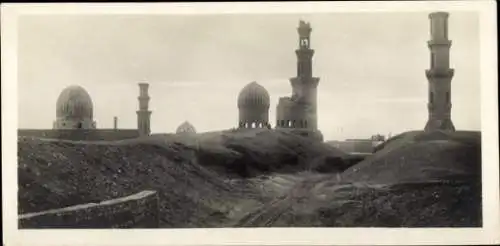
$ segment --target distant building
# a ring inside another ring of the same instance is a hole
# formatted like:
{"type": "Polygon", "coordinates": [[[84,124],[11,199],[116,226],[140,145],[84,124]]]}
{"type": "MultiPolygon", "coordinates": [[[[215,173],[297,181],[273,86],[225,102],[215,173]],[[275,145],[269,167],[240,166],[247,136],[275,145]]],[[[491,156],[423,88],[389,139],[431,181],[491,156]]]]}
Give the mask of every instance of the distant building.
{"type": "Polygon", "coordinates": [[[299,47],[295,52],[297,56],[297,76],[290,79],[290,81],[292,88],[292,97],[281,97],[277,106],[276,125],[277,128],[297,128],[313,130],[317,130],[317,87],[320,79],[312,76],[312,58],[314,54],[314,50],[310,48],[310,36],[312,29],[309,24],[301,20],[299,23],[298,31],[299,37],[299,47]]]}
{"type": "Polygon", "coordinates": [[[134,129],[118,129],[118,117],[113,117],[113,128],[105,129],[98,129],[93,118],[93,103],[89,94],[83,87],[76,85],[69,86],[62,90],[56,102],[56,118],[53,124],[53,129],[18,129],[18,136],[29,137],[38,137],[58,139],[95,141],[100,140],[116,140],[136,138],[150,134],[150,121],[151,111],[148,110],[149,96],[147,91],[149,85],[145,83],[140,83],[139,109],[137,113],[138,128],[134,129]]]}
{"type": "Polygon", "coordinates": [[[239,128],[269,128],[269,116],[270,98],[269,94],[265,88],[256,82],[251,82],[244,87],[240,92],[238,98],[237,104],[239,111],[239,117],[238,124],[239,128]]]}
{"type": "Polygon", "coordinates": [[[347,139],[343,141],[329,141],[329,144],[345,152],[350,153],[372,153],[374,150],[376,146],[377,146],[385,141],[385,137],[383,135],[377,134],[365,139],[347,139]]]}
{"type": "Polygon", "coordinates": [[[190,123],[187,121],[186,121],[181,124],[180,124],[176,130],[176,133],[179,134],[196,134],[196,130],[194,126],[190,123]]]}
{"type": "Polygon", "coordinates": [[[386,140],[386,137],[384,135],[378,134],[374,134],[376,135],[372,135],[371,138],[372,141],[382,141],[382,142],[386,140]]]}
{"type": "Polygon", "coordinates": [[[83,87],[77,85],[73,85],[65,88],[60,94],[56,103],[56,119],[53,124],[53,129],[96,129],[96,123],[93,119],[93,103],[89,94],[83,87]]]}
{"type": "Polygon", "coordinates": [[[455,70],[450,68],[450,64],[449,53],[452,42],[448,38],[448,18],[449,14],[445,12],[434,12],[429,15],[431,27],[431,40],[428,41],[428,46],[431,52],[430,69],[426,70],[426,76],[428,80],[429,89],[428,104],[429,119],[425,127],[425,131],[440,130],[445,130],[454,131],[455,128],[451,120],[451,81],[455,70]]]}

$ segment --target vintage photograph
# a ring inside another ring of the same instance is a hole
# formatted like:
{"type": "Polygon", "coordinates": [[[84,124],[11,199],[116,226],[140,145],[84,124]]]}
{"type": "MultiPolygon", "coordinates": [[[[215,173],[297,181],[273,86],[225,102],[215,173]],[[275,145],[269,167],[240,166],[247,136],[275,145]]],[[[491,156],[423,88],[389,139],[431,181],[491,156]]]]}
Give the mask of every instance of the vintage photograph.
{"type": "Polygon", "coordinates": [[[429,13],[379,13],[278,15],[132,16],[30,16],[19,19],[19,58],[18,203],[20,228],[155,228],[244,227],[481,227],[481,144],[478,45],[478,15],[473,13],[452,13],[436,11],[429,13]]]}
{"type": "Polygon", "coordinates": [[[18,16],[16,25],[17,127],[17,229],[132,229],[261,228],[483,228],[485,219],[482,179],[484,175],[482,95],[481,39],[480,14],[476,11],[456,11],[437,8],[423,11],[394,11],[273,13],[133,14],[28,14],[18,16]]]}
{"type": "Polygon", "coordinates": [[[478,45],[478,15],[473,13],[435,12],[430,13],[373,13],[286,15],[123,16],[87,15],[27,16],[19,20],[18,53],[19,104],[18,157],[19,228],[181,228],[216,227],[481,227],[481,144],[478,45]]]}

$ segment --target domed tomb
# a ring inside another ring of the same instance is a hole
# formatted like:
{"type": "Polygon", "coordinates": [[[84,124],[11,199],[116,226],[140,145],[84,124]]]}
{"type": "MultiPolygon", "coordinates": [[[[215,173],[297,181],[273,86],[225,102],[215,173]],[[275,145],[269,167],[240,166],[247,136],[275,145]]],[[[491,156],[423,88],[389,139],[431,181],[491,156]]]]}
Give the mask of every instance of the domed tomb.
{"type": "Polygon", "coordinates": [[[177,134],[184,134],[186,133],[191,134],[195,134],[196,132],[196,130],[192,124],[190,124],[187,120],[180,125],[178,127],[176,131],[177,134]]]}
{"type": "Polygon", "coordinates": [[[243,88],[239,94],[238,98],[239,118],[239,128],[257,128],[270,127],[269,122],[269,118],[268,113],[270,105],[270,97],[268,91],[261,85],[254,81],[248,84],[243,88]]]}
{"type": "Polygon", "coordinates": [[[54,129],[95,129],[96,125],[95,121],[93,121],[93,104],[90,96],[86,90],[82,87],[77,85],[73,85],[64,89],[59,96],[56,103],[56,119],[54,123],[54,129]]]}

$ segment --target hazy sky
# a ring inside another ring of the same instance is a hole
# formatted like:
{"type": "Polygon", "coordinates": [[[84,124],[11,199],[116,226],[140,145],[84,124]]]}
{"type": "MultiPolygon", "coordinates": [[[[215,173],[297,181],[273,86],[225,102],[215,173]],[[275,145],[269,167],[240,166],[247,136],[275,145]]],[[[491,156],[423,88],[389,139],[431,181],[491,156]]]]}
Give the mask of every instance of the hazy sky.
{"type": "MultiPolygon", "coordinates": [[[[275,126],[276,105],[279,97],[291,95],[290,78],[296,75],[296,56],[294,52],[298,44],[297,26],[300,18],[312,23],[311,47],[316,50],[313,62],[313,75],[320,77],[318,92],[318,113],[319,127],[327,139],[367,137],[376,133],[395,133],[423,128],[427,120],[427,81],[424,70],[429,67],[430,57],[426,42],[429,38],[429,21],[427,12],[417,13],[345,13],[294,15],[287,14],[271,15],[253,14],[239,15],[65,15],[27,16],[19,18],[18,60],[19,128],[51,128],[55,115],[55,105],[58,95],[64,87],[74,84],[82,85],[91,95],[94,105],[94,117],[99,128],[112,128],[114,115],[118,117],[118,128],[137,128],[138,82],[147,81],[150,85],[151,128],[153,133],[174,132],[177,126],[187,119],[201,132],[237,127],[238,113],[236,102],[239,91],[248,83],[255,81],[267,88],[271,96],[270,121],[275,126]]],[[[477,13],[451,12],[449,22],[449,36],[453,43],[451,49],[451,65],[456,71],[452,83],[452,119],[457,129],[480,130],[479,23],[477,13]]]]}

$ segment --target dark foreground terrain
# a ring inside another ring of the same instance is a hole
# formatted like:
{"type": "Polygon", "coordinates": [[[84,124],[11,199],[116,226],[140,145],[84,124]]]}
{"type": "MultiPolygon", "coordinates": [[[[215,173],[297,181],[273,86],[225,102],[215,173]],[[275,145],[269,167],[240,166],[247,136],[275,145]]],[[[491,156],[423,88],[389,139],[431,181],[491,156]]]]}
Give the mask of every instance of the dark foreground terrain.
{"type": "Polygon", "coordinates": [[[329,145],[288,132],[261,129],[200,134],[194,136],[158,135],[141,139],[112,142],[75,142],[28,138],[19,138],[18,154],[19,160],[19,214],[23,214],[126,196],[145,190],[157,191],[159,198],[159,213],[160,227],[260,227],[264,226],[283,227],[293,226],[390,227],[470,227],[481,226],[481,137],[479,132],[432,133],[409,132],[396,136],[380,146],[374,154],[357,163],[351,156],[329,145]]]}

